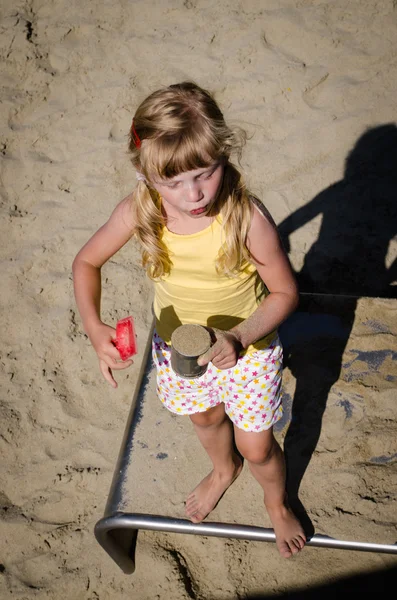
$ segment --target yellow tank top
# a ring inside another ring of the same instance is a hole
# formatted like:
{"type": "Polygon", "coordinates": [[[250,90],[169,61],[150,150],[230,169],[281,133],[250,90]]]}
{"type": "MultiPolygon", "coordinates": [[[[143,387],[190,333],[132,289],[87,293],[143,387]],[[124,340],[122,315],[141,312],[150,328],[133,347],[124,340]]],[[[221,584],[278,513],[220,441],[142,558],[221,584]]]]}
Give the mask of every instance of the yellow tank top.
{"type": "MultiPolygon", "coordinates": [[[[249,264],[235,277],[217,273],[215,266],[215,261],[222,243],[222,225],[216,218],[211,225],[200,232],[184,235],[174,234],[164,227],[163,240],[168,249],[172,263],[171,274],[154,281],[154,309],[157,332],[164,341],[170,344],[172,332],[182,324],[198,324],[225,330],[229,330],[251,315],[268,292],[258,274],[254,265],[249,264]]],[[[275,331],[246,348],[248,352],[267,347],[275,336],[275,331]]]]}

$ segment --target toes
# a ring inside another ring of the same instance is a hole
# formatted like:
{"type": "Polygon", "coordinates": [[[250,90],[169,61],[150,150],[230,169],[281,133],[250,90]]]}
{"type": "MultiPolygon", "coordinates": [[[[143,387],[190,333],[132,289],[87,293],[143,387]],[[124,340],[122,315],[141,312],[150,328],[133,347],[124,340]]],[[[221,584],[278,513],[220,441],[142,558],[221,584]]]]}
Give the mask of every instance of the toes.
{"type": "Polygon", "coordinates": [[[288,541],[282,542],[278,544],[278,548],[281,556],[285,558],[289,558],[294,555],[298,554],[301,551],[305,544],[305,540],[300,537],[298,537],[288,541]]]}
{"type": "Polygon", "coordinates": [[[279,545],[279,550],[280,554],[283,558],[287,558],[291,557],[293,553],[287,543],[283,543],[279,545]]]}
{"type": "Polygon", "coordinates": [[[294,545],[297,549],[299,552],[305,545],[306,541],[305,537],[304,537],[299,534],[296,537],[291,540],[291,542],[290,546],[294,545]]]}
{"type": "Polygon", "coordinates": [[[204,518],[201,514],[199,510],[197,509],[195,510],[193,509],[189,511],[186,511],[186,514],[190,520],[194,523],[198,523],[202,521],[204,518]]]}
{"type": "Polygon", "coordinates": [[[189,497],[186,502],[185,507],[185,512],[189,519],[193,522],[200,522],[202,519],[200,513],[200,511],[195,498],[193,497],[189,497]]]}
{"type": "Polygon", "coordinates": [[[289,547],[290,547],[290,551],[292,555],[297,555],[295,554],[299,553],[301,548],[296,546],[294,543],[291,543],[289,547]]]}
{"type": "Polygon", "coordinates": [[[196,513],[190,517],[190,520],[194,523],[199,523],[203,521],[204,517],[201,516],[199,512],[196,513]]]}
{"type": "Polygon", "coordinates": [[[197,503],[194,498],[193,498],[186,500],[185,508],[186,514],[191,515],[197,512],[198,511],[198,507],[197,503]]]}

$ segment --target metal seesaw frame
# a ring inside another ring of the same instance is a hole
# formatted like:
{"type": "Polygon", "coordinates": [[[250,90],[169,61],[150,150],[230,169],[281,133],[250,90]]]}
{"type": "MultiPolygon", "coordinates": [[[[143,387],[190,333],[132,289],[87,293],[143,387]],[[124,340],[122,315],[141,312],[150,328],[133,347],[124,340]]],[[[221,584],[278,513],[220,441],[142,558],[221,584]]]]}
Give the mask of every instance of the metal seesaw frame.
{"type": "MultiPolygon", "coordinates": [[[[127,422],[103,518],[96,523],[94,531],[97,541],[126,575],[135,572],[135,549],[138,531],[145,530],[240,539],[261,542],[275,542],[275,534],[273,529],[247,525],[216,522],[204,522],[196,524],[184,519],[173,518],[161,515],[124,512],[122,505],[122,487],[125,480],[136,427],[144,401],[144,382],[150,372],[151,366],[150,356],[152,335],[154,327],[153,321],[147,340],[127,422]]],[[[342,540],[319,534],[315,534],[305,542],[307,546],[378,553],[397,554],[397,544],[384,544],[342,540]]]]}

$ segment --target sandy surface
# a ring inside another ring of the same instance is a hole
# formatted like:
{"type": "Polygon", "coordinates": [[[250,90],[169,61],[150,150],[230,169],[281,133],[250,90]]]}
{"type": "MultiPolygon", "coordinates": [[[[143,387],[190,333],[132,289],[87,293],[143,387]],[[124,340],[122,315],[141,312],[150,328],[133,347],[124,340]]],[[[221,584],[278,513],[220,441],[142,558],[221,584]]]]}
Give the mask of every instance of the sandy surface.
{"type": "MultiPolygon", "coordinates": [[[[2,0],[0,7],[1,89],[1,202],[0,243],[2,267],[0,445],[1,459],[0,598],[69,600],[168,599],[224,600],[272,595],[336,581],[341,577],[397,568],[396,556],[310,548],[293,561],[280,561],[272,544],[143,532],[138,539],[136,573],[125,576],[94,539],[93,526],[102,517],[139,367],[139,357],[130,371],[119,376],[119,389],[113,392],[100,378],[96,358],[81,328],[72,295],[71,264],[78,249],[106,219],[117,202],[131,190],[135,180],[126,152],[126,137],[134,107],[150,92],[166,84],[191,78],[214,92],[228,119],[245,127],[251,136],[242,164],[248,184],[266,203],[280,227],[304,291],[390,297],[395,300],[351,300],[340,316],[344,336],[327,385],[321,387],[318,421],[311,423],[303,398],[316,398],[316,388],[308,382],[309,367],[316,363],[316,381],[321,381],[324,365],[309,350],[288,356],[285,378],[285,396],[305,418],[313,448],[300,488],[300,498],[317,532],[342,538],[389,543],[397,542],[396,521],[395,421],[396,285],[396,213],[395,204],[397,149],[395,118],[397,4],[394,0],[333,2],[278,0],[210,1],[2,0]],[[369,353],[375,352],[378,362],[370,362],[369,353]]],[[[150,322],[150,288],[139,265],[139,254],[132,243],[104,267],[103,318],[110,324],[131,313],[135,318],[140,349],[144,347],[150,322]]],[[[259,494],[245,470],[213,517],[268,526],[267,516],[261,513],[259,494]]],[[[161,511],[182,510],[189,462],[178,459],[179,488],[166,483],[174,477],[174,460],[155,460],[165,484],[160,495],[147,483],[147,496],[161,511]]],[[[158,408],[164,429],[144,441],[152,452],[178,456],[177,443],[187,446],[191,437],[158,408]]],[[[194,445],[198,476],[208,465],[194,445]]],[[[150,461],[141,453],[143,472],[150,461]]],[[[284,441],[288,424],[277,433],[284,441]]]]}

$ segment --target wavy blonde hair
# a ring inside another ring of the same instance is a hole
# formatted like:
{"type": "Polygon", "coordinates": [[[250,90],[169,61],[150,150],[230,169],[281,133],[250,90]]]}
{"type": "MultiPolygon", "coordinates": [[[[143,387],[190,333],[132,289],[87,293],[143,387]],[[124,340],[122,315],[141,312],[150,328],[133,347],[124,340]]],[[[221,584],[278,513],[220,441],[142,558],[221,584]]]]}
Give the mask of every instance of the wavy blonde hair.
{"type": "Polygon", "coordinates": [[[145,177],[146,181],[139,181],[133,195],[133,209],[136,226],[134,232],[142,247],[142,261],[149,276],[154,279],[167,275],[171,271],[172,263],[167,248],[162,239],[165,221],[161,208],[161,198],[150,182],[157,178],[167,179],[188,171],[207,167],[217,162],[224,162],[224,176],[217,198],[211,210],[213,215],[220,215],[224,234],[224,240],[216,261],[217,271],[230,275],[237,273],[251,259],[247,244],[247,237],[251,221],[252,208],[249,193],[238,170],[229,160],[233,152],[239,159],[247,137],[242,130],[229,128],[226,124],[222,112],[209,92],[190,82],[183,82],[159,90],[153,93],[138,107],[133,120],[135,131],[142,143],[137,148],[134,132],[130,132],[129,149],[134,167],[145,177]]]}

